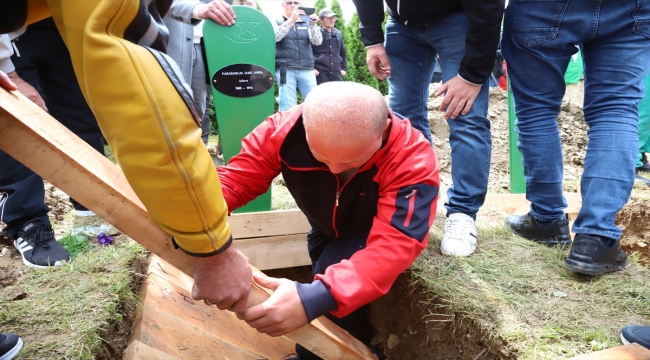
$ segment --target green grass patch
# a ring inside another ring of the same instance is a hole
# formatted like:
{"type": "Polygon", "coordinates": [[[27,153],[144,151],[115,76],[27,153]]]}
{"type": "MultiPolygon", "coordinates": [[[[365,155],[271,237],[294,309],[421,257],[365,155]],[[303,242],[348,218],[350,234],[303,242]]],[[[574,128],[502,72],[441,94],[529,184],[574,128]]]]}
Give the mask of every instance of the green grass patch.
{"type": "Polygon", "coordinates": [[[25,274],[19,286],[24,294],[23,299],[10,301],[0,298],[0,329],[20,334],[25,342],[25,346],[16,359],[43,359],[47,358],[86,359],[94,359],[97,354],[103,352],[103,339],[110,323],[122,321],[119,309],[125,300],[136,298],[130,289],[130,284],[134,275],[129,265],[136,261],[141,261],[147,255],[143,248],[132,240],[128,239],[115,246],[97,247],[93,252],[83,252],[68,265],[57,269],[41,270],[25,268],[25,274]]]}
{"type": "Polygon", "coordinates": [[[632,255],[625,270],[599,277],[586,277],[575,275],[562,266],[569,249],[549,248],[512,235],[503,225],[481,225],[479,216],[478,236],[479,240],[478,250],[470,257],[448,257],[440,254],[439,248],[444,229],[445,216],[439,215],[431,231],[429,247],[412,267],[413,273],[431,297],[430,307],[439,312],[454,315],[457,320],[469,321],[481,329],[486,336],[484,340],[488,346],[506,347],[499,350],[522,359],[562,359],[620,345],[619,334],[623,326],[635,323],[650,323],[650,271],[637,263],[638,255],[632,255]]]}

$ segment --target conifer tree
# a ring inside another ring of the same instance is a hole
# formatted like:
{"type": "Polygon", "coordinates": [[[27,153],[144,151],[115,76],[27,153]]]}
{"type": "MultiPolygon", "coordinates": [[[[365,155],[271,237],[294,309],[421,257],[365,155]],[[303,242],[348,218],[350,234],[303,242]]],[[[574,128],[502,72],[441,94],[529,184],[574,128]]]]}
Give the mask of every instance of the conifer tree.
{"type": "Polygon", "coordinates": [[[348,67],[348,71],[345,77],[345,80],[365,84],[377,89],[379,85],[377,79],[371,75],[366,64],[366,50],[361,40],[361,35],[359,29],[360,20],[356,11],[346,29],[344,39],[346,44],[348,67]]]}
{"type": "Polygon", "coordinates": [[[327,5],[325,0],[317,0],[314,5],[315,11],[317,12],[315,12],[318,16],[319,11],[322,9],[327,8],[327,5]]]}
{"type": "Polygon", "coordinates": [[[340,5],[339,0],[332,0],[331,7],[332,11],[338,15],[337,19],[334,26],[342,33],[345,33],[346,26],[345,24],[345,20],[343,17],[343,13],[340,5]]]}

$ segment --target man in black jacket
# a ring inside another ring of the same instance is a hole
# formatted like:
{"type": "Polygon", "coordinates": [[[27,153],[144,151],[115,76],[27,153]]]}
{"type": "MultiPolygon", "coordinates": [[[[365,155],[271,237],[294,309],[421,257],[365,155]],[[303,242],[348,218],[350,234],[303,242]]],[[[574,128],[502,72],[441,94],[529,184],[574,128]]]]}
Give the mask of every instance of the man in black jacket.
{"type": "Polygon", "coordinates": [[[450,127],[449,141],[451,148],[453,186],[448,189],[447,221],[440,251],[447,255],[468,256],[475,251],[477,241],[475,223],[476,214],[484,201],[487,189],[491,152],[490,121],[486,118],[489,98],[488,79],[494,64],[505,0],[386,0],[389,17],[385,26],[386,38],[383,31],[384,9],[383,0],[354,0],[361,23],[360,28],[362,40],[367,49],[367,63],[372,74],[380,80],[389,79],[389,108],[410,119],[414,127],[419,130],[432,142],[428,115],[429,84],[433,74],[436,56],[440,57],[443,83],[435,95],[445,94],[441,108],[450,127]]]}
{"type": "Polygon", "coordinates": [[[321,25],[322,43],[319,45],[312,45],[315,62],[314,69],[318,86],[319,84],[331,81],[342,81],[347,71],[347,59],[346,50],[343,39],[343,34],[337,29],[334,26],[338,15],[330,9],[321,9],[318,15],[321,25]]]}

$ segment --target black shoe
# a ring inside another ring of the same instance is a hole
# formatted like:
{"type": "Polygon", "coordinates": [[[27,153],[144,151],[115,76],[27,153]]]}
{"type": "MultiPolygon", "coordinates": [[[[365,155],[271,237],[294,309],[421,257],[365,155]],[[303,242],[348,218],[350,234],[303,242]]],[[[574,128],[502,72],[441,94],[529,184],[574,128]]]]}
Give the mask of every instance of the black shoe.
{"type": "Polygon", "coordinates": [[[69,263],[71,259],[67,251],[56,241],[53,230],[49,224],[45,224],[40,220],[32,220],[24,225],[18,232],[17,237],[14,241],[14,245],[22,255],[23,262],[26,266],[43,269],[53,267],[57,267],[69,263]]]}
{"type": "Polygon", "coordinates": [[[595,235],[581,234],[577,234],[573,243],[568,257],[565,261],[565,266],[573,272],[586,275],[596,276],[622,269],[626,266],[627,253],[620,249],[620,241],[615,241],[615,245],[608,247],[603,244],[603,241],[609,240],[595,235]]]}
{"type": "Polygon", "coordinates": [[[634,325],[623,327],[621,334],[621,340],[625,346],[631,343],[636,343],[650,350],[650,326],[634,325]]]}
{"type": "Polygon", "coordinates": [[[507,217],[505,222],[515,235],[549,246],[567,246],[571,244],[571,236],[569,231],[568,220],[564,219],[553,220],[547,224],[541,224],[529,213],[522,215],[511,215],[507,217]]]}
{"type": "Polygon", "coordinates": [[[19,352],[23,346],[23,341],[18,335],[11,333],[0,333],[0,360],[10,360],[14,358],[19,352]]]}
{"type": "Polygon", "coordinates": [[[638,174],[638,171],[635,175],[634,181],[636,182],[640,182],[645,184],[646,186],[650,186],[650,180],[645,178],[638,174]]]}
{"type": "Polygon", "coordinates": [[[650,164],[645,154],[646,153],[642,153],[641,160],[642,166],[636,168],[637,172],[639,171],[644,172],[650,172],[650,164]]]}
{"type": "Polygon", "coordinates": [[[81,217],[96,216],[96,214],[92,211],[88,209],[84,206],[72,198],[68,198],[72,204],[75,211],[75,215],[81,217]]]}

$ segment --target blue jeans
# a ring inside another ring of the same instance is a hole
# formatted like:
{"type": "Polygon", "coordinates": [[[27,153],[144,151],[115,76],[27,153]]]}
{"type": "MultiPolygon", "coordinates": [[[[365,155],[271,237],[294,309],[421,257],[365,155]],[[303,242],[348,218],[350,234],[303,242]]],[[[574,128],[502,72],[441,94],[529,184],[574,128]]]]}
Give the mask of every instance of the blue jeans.
{"type": "Polygon", "coordinates": [[[583,53],[585,85],[584,116],[589,127],[587,151],[581,184],[582,206],[572,231],[579,234],[589,234],[618,239],[622,233],[614,223],[617,212],[627,203],[633,184],[636,157],[639,150],[637,132],[638,113],[637,106],[643,95],[643,78],[647,73],[650,60],[650,0],[601,1],[579,0],[555,1],[511,1],[506,9],[502,45],[503,52],[508,64],[508,72],[515,101],[517,118],[518,146],[522,155],[527,191],[527,199],[531,201],[531,214],[539,220],[551,220],[564,217],[563,210],[567,205],[562,193],[563,161],[557,119],[565,89],[564,74],[571,56],[579,50],[574,45],[580,45],[583,53]]]}
{"type": "Polygon", "coordinates": [[[303,99],[317,86],[316,79],[313,69],[308,70],[292,68],[287,68],[286,75],[286,84],[280,84],[280,73],[279,69],[276,69],[276,80],[278,81],[279,89],[279,98],[277,99],[280,111],[284,111],[289,109],[297,104],[297,90],[300,90],[303,99]]]}
{"type": "MultiPolygon", "coordinates": [[[[465,52],[465,42],[469,21],[465,13],[455,13],[429,24],[416,27],[400,24],[391,17],[387,20],[385,46],[391,65],[391,74],[388,79],[389,83],[389,107],[394,111],[410,119],[412,126],[422,132],[429,142],[432,143],[428,114],[429,85],[432,78],[438,53],[440,57],[443,83],[456,76],[465,52]]],[[[484,201],[487,189],[491,152],[491,142],[490,121],[486,118],[489,100],[489,89],[487,81],[482,87],[469,113],[465,116],[460,115],[454,120],[447,120],[450,127],[449,143],[451,148],[452,176],[453,185],[448,191],[447,214],[456,213],[463,213],[475,218],[477,212],[484,201]]]]}

